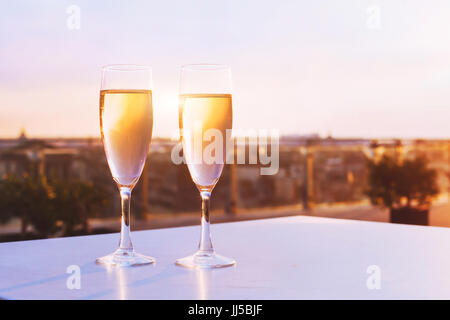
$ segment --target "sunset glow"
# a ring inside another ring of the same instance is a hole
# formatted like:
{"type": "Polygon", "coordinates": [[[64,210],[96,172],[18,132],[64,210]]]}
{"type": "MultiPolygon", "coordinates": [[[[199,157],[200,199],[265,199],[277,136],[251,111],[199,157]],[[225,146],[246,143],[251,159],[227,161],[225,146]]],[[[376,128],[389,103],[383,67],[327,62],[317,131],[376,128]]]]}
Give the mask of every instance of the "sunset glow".
{"type": "Polygon", "coordinates": [[[449,137],[447,120],[450,116],[449,100],[450,70],[448,59],[450,52],[448,18],[450,7],[449,1],[434,1],[431,7],[420,1],[409,1],[406,7],[399,1],[344,1],[338,2],[327,0],[320,3],[285,1],[274,8],[269,1],[232,1],[220,2],[200,1],[196,7],[179,0],[156,4],[149,2],[124,6],[117,2],[111,3],[105,11],[104,6],[90,1],[79,1],[81,28],[72,30],[66,25],[70,15],[65,11],[71,3],[64,1],[56,5],[52,2],[15,1],[1,9],[0,66],[1,121],[0,137],[16,137],[23,126],[29,136],[99,136],[98,115],[98,87],[101,68],[104,64],[133,63],[152,65],[154,73],[155,136],[171,137],[177,133],[177,123],[179,67],[188,63],[226,63],[233,71],[234,128],[277,129],[282,133],[333,135],[339,137],[449,137]],[[369,5],[376,6],[380,16],[374,17],[367,10],[369,5]],[[372,24],[376,17],[379,24],[372,24]],[[210,14],[220,11],[221,15],[210,14]]]}

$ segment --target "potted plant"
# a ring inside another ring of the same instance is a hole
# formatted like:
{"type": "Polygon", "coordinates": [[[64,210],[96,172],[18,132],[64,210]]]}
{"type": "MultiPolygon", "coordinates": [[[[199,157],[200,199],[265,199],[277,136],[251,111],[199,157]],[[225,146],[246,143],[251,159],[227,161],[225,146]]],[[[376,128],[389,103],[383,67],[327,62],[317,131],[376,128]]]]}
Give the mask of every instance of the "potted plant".
{"type": "Polygon", "coordinates": [[[437,185],[437,174],[436,170],[428,168],[428,161],[424,156],[420,156],[413,159],[408,159],[400,163],[385,155],[379,162],[369,161],[368,166],[369,171],[368,182],[368,189],[366,193],[370,198],[372,204],[379,206],[390,208],[390,222],[395,223],[399,223],[421,225],[428,225],[429,209],[433,198],[439,193],[439,189],[437,185]]]}

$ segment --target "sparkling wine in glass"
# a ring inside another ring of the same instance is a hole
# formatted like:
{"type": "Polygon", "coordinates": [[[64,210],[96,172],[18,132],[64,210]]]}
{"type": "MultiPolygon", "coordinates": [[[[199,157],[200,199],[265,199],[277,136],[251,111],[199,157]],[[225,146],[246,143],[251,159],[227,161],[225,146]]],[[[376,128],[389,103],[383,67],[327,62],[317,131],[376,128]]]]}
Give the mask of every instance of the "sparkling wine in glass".
{"type": "Polygon", "coordinates": [[[134,65],[113,65],[104,67],[100,95],[100,119],[101,135],[108,164],[113,178],[119,189],[121,200],[122,218],[119,248],[114,252],[95,261],[99,264],[124,267],[148,264],[155,262],[154,258],[142,255],[134,251],[130,235],[130,205],[132,189],[138,181],[143,170],[150,147],[153,125],[152,86],[152,73],[150,67],[134,65]]]}
{"type": "Polygon", "coordinates": [[[221,175],[227,155],[226,145],[231,136],[231,132],[226,133],[232,129],[232,110],[231,77],[230,69],[226,66],[220,65],[188,65],[183,67],[181,73],[179,103],[179,117],[180,131],[183,148],[183,154],[193,181],[199,190],[202,202],[201,229],[201,236],[198,251],[190,256],[176,260],[177,265],[192,268],[217,268],[231,266],[236,262],[232,259],[216,254],[212,244],[210,232],[210,201],[211,193],[221,175]],[[211,143],[216,141],[215,148],[211,148],[211,143]]]}

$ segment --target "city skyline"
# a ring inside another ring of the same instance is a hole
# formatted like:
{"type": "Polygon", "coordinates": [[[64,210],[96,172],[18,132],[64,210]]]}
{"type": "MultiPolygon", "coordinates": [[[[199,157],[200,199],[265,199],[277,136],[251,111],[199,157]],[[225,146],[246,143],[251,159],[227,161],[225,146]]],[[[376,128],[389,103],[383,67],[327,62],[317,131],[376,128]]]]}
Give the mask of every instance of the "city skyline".
{"type": "Polygon", "coordinates": [[[2,97],[0,137],[15,138],[24,127],[30,137],[99,137],[98,106],[101,66],[116,63],[136,63],[153,65],[155,119],[154,137],[174,137],[178,129],[178,106],[177,97],[180,66],[187,63],[213,62],[230,64],[233,75],[234,128],[278,129],[281,134],[301,134],[316,133],[324,137],[330,134],[334,137],[391,138],[450,138],[447,121],[450,116],[449,89],[450,85],[450,68],[448,63],[450,30],[446,19],[450,11],[450,3],[438,0],[428,7],[420,1],[410,1],[406,7],[399,1],[345,1],[338,3],[328,0],[317,3],[287,1],[274,8],[270,1],[226,2],[198,1],[197,7],[182,1],[122,3],[115,1],[106,6],[86,1],[63,1],[57,4],[51,1],[16,1],[1,10],[0,35],[0,93],[2,97]],[[66,9],[75,4],[80,10],[80,29],[71,30],[66,24],[70,14],[66,9]]]}

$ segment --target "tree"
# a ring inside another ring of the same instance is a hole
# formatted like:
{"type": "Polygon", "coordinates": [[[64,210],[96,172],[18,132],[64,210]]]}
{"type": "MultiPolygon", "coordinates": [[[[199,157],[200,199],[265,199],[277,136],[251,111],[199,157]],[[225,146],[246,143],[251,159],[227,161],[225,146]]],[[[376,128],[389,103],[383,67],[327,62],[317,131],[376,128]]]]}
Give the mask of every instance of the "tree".
{"type": "Polygon", "coordinates": [[[94,216],[101,205],[105,205],[107,200],[107,196],[103,189],[96,187],[91,183],[79,181],[65,182],[59,181],[53,183],[55,195],[54,206],[58,216],[63,222],[66,236],[74,234],[74,230],[77,225],[82,225],[84,232],[89,232],[89,228],[88,219],[94,216]]]}
{"type": "Polygon", "coordinates": [[[48,184],[44,176],[40,175],[36,177],[26,175],[23,181],[24,183],[24,189],[22,195],[22,200],[25,204],[25,208],[23,215],[27,217],[30,223],[38,234],[43,237],[47,237],[54,234],[58,230],[57,223],[58,218],[55,212],[52,202],[55,196],[52,189],[48,184]]]}
{"type": "Polygon", "coordinates": [[[89,228],[88,219],[94,216],[100,206],[105,204],[107,200],[107,194],[103,189],[96,187],[91,183],[76,181],[68,182],[60,181],[49,184],[44,176],[33,177],[25,174],[23,177],[7,176],[0,180],[0,222],[4,223],[13,217],[17,217],[21,219],[22,227],[22,233],[24,236],[29,225],[32,225],[36,233],[42,237],[47,237],[59,230],[58,226],[58,222],[62,222],[65,234],[70,235],[74,234],[74,229],[80,224],[85,232],[89,232],[89,228]]]}
{"type": "Polygon", "coordinates": [[[52,200],[54,196],[52,189],[47,183],[45,177],[41,176],[33,177],[29,175],[24,175],[23,177],[9,176],[4,177],[0,182],[0,191],[2,194],[0,197],[0,209],[3,217],[17,217],[21,219],[21,225],[22,234],[26,233],[27,227],[31,224],[39,235],[43,237],[47,237],[57,231],[57,218],[52,206],[52,200]]]}
{"type": "Polygon", "coordinates": [[[411,160],[407,159],[401,164],[397,163],[392,157],[384,156],[379,162],[369,161],[368,165],[369,173],[368,181],[369,187],[366,193],[370,198],[372,204],[387,207],[391,209],[400,208],[428,208],[433,198],[440,192],[437,183],[437,174],[436,170],[428,168],[428,161],[423,155],[411,160]]]}
{"type": "Polygon", "coordinates": [[[19,189],[20,188],[20,184],[18,180],[11,177],[5,176],[3,180],[0,180],[0,223],[7,223],[12,217],[17,216],[15,208],[16,208],[13,199],[18,198],[18,195],[21,193],[19,189]]]}

